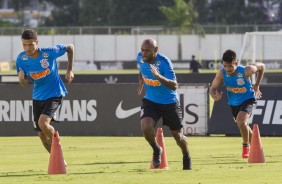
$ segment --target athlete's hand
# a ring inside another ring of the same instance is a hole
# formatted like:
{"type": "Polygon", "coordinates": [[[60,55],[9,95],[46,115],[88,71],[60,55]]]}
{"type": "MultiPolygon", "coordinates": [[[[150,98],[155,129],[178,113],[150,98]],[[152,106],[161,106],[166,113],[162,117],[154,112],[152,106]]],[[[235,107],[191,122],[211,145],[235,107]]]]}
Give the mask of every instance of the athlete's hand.
{"type": "Polygon", "coordinates": [[[216,92],[212,95],[211,95],[214,100],[217,101],[221,99],[223,94],[223,92],[218,93],[220,92],[216,91],[214,91],[216,92]]]}
{"type": "Polygon", "coordinates": [[[18,76],[19,80],[24,80],[25,79],[25,75],[24,71],[20,68],[19,70],[21,71],[18,72],[18,76]]]}
{"type": "Polygon", "coordinates": [[[258,99],[262,98],[262,94],[260,90],[259,91],[259,86],[255,85],[254,84],[252,88],[255,93],[256,98],[258,99]]]}
{"type": "Polygon", "coordinates": [[[74,74],[72,70],[67,70],[67,72],[65,76],[65,77],[69,84],[70,83],[71,83],[74,78],[74,74]]]}
{"type": "Polygon", "coordinates": [[[158,79],[159,79],[160,73],[159,73],[157,68],[152,64],[150,64],[151,71],[154,77],[158,79]]]}

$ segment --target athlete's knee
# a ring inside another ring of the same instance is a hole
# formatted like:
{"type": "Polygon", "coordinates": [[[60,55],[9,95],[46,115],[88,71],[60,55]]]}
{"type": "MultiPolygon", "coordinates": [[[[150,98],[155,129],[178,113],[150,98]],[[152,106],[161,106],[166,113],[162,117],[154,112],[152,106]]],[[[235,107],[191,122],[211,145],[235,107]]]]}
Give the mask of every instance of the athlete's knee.
{"type": "Polygon", "coordinates": [[[154,121],[151,119],[147,118],[143,118],[141,121],[141,130],[143,131],[150,130],[154,128],[154,121]]]}
{"type": "Polygon", "coordinates": [[[48,127],[50,126],[51,117],[50,119],[49,117],[45,115],[41,115],[39,119],[38,124],[41,130],[45,130],[49,128],[48,127]]]}
{"type": "Polygon", "coordinates": [[[248,123],[245,121],[237,121],[237,125],[240,129],[243,128],[247,128],[248,127],[248,123]]]}

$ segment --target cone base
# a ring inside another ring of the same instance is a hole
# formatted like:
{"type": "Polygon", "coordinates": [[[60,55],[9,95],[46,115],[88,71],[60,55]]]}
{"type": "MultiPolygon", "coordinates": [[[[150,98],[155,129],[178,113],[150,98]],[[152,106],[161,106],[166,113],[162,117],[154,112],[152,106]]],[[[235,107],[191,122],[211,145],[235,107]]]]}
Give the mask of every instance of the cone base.
{"type": "Polygon", "coordinates": [[[149,168],[149,170],[169,170],[169,167],[165,167],[163,168],[149,168]]]}

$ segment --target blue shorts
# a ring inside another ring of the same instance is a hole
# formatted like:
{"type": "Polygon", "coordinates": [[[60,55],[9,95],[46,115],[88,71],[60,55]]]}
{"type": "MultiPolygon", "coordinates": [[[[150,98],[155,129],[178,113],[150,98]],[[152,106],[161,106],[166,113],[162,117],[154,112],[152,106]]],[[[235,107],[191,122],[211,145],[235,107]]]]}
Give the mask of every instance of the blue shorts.
{"type": "Polygon", "coordinates": [[[181,130],[179,129],[183,128],[182,119],[182,111],[180,107],[179,103],[167,104],[158,104],[143,98],[142,101],[143,103],[141,107],[141,113],[140,118],[149,117],[153,118],[155,122],[155,126],[160,118],[162,117],[163,121],[163,125],[169,126],[170,130],[181,130]]]}
{"type": "Polygon", "coordinates": [[[62,96],[58,97],[53,97],[46,100],[33,100],[33,107],[34,125],[34,129],[37,131],[42,131],[39,126],[38,123],[41,114],[43,114],[52,117],[52,121],[55,121],[56,123],[55,116],[56,110],[58,109],[62,102],[63,98],[62,96]]]}

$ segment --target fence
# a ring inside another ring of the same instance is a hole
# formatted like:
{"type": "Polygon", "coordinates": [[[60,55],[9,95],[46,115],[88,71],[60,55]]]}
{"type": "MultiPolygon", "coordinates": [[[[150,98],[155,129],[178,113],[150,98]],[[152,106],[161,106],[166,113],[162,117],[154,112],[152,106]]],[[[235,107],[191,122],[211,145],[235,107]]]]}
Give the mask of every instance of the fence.
{"type": "MultiPolygon", "coordinates": [[[[177,34],[181,33],[178,28],[174,27],[156,26],[85,26],[79,27],[37,27],[36,29],[40,35],[78,35],[89,34],[93,35],[106,34],[112,35],[112,34],[116,35],[117,34],[121,35],[144,34],[177,34]]],[[[201,25],[206,35],[207,34],[244,34],[245,32],[262,31],[281,31],[282,27],[282,24],[270,24],[266,25],[201,25]]],[[[0,35],[20,35],[25,28],[23,27],[15,27],[11,28],[0,28],[0,35]]],[[[195,34],[194,29],[189,32],[185,32],[185,34],[195,34]]]]}

